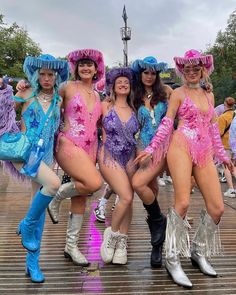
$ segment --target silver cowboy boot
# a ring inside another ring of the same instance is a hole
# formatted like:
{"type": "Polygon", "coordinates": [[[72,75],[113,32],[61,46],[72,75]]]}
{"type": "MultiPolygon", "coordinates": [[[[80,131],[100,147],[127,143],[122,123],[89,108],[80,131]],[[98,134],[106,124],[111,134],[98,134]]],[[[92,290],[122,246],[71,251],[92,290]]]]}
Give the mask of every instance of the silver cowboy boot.
{"type": "Polygon", "coordinates": [[[215,224],[211,217],[207,214],[206,210],[201,210],[200,221],[193,238],[191,253],[191,258],[192,264],[200,269],[202,273],[211,276],[216,277],[217,273],[209,262],[207,257],[209,257],[213,254],[221,254],[221,245],[219,233],[219,226],[215,224]]]}
{"type": "Polygon", "coordinates": [[[54,224],[57,224],[59,221],[59,211],[61,203],[64,199],[74,197],[72,196],[76,196],[80,193],[75,189],[75,185],[73,181],[70,181],[72,182],[62,184],[56,194],[56,195],[51,202],[48,207],[47,210],[51,219],[54,224]]]}
{"type": "Polygon", "coordinates": [[[182,286],[191,288],[192,284],[183,270],[181,264],[179,257],[181,255],[188,257],[190,256],[190,249],[188,229],[190,226],[186,220],[181,218],[174,209],[175,208],[170,208],[167,217],[166,239],[165,244],[166,257],[165,262],[165,267],[175,283],[182,286]]]}
{"type": "Polygon", "coordinates": [[[89,263],[85,257],[79,250],[77,245],[79,238],[79,234],[82,226],[83,220],[83,215],[81,214],[76,214],[70,213],[69,217],[67,230],[66,245],[64,250],[64,254],[65,258],[69,258],[76,265],[84,266],[88,266],[90,264],[89,263]]]}

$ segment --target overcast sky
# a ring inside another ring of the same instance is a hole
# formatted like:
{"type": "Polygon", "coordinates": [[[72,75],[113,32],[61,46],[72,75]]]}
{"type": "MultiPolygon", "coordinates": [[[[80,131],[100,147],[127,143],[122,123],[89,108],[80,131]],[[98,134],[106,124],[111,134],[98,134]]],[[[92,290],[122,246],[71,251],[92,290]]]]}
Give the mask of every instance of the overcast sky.
{"type": "Polygon", "coordinates": [[[229,16],[236,8],[236,0],[131,0],[50,0],[0,0],[0,13],[5,16],[4,21],[10,23],[15,22],[26,29],[33,40],[39,44],[44,53],[48,53],[57,56],[65,56],[71,51],[78,48],[96,48],[103,52],[106,64],[113,66],[119,62],[123,62],[123,45],[120,34],[120,29],[123,25],[122,12],[125,3],[128,17],[128,25],[132,30],[132,39],[128,42],[129,54],[129,61],[151,55],[155,56],[160,61],[164,61],[173,66],[173,56],[182,56],[185,51],[192,48],[200,50],[205,50],[209,44],[213,44],[219,30],[225,30],[229,16]]]}

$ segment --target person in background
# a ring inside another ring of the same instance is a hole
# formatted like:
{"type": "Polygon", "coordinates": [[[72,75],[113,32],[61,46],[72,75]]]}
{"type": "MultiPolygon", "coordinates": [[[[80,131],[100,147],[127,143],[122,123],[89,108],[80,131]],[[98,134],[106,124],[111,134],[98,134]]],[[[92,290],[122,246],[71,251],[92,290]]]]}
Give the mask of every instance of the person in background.
{"type": "MultiPolygon", "coordinates": [[[[225,111],[217,118],[220,133],[222,142],[225,149],[230,159],[232,158],[232,153],[229,142],[229,132],[231,124],[235,116],[234,106],[235,104],[235,99],[232,97],[227,97],[225,100],[224,105],[225,111]]],[[[232,172],[233,173],[231,173],[227,167],[224,167],[224,174],[227,182],[228,188],[226,192],[224,192],[224,196],[226,197],[235,198],[236,196],[235,190],[234,188],[232,174],[235,178],[236,174],[236,170],[235,166],[232,172]]]]}

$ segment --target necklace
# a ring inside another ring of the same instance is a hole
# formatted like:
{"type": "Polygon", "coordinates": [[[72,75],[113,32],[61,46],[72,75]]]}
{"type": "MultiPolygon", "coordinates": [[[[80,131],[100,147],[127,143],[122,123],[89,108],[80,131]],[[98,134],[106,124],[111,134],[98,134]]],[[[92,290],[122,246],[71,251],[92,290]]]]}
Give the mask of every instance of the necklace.
{"type": "Polygon", "coordinates": [[[194,89],[199,89],[200,88],[200,84],[198,83],[188,83],[186,84],[187,88],[194,89]]]}
{"type": "Polygon", "coordinates": [[[52,101],[53,97],[53,93],[51,94],[47,94],[41,91],[37,97],[37,99],[41,102],[45,104],[52,101]]]}
{"type": "Polygon", "coordinates": [[[153,96],[153,92],[149,93],[146,92],[146,98],[147,100],[151,100],[152,96],[153,96]]]}
{"type": "Polygon", "coordinates": [[[116,107],[121,108],[129,108],[129,105],[124,106],[120,106],[116,104],[115,105],[116,107]]]}
{"type": "Polygon", "coordinates": [[[82,85],[81,85],[83,90],[90,96],[92,94],[94,90],[91,88],[89,89],[82,85]]]}

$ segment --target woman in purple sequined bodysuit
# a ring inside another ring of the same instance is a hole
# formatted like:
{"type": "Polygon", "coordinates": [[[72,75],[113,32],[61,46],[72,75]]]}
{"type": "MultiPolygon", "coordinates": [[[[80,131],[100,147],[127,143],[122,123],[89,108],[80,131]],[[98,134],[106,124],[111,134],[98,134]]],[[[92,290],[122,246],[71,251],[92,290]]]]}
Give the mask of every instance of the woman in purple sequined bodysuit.
{"type": "Polygon", "coordinates": [[[116,68],[107,73],[106,81],[108,85],[112,86],[111,101],[104,101],[102,104],[103,120],[102,118],[103,134],[103,143],[100,149],[98,158],[100,170],[105,180],[119,196],[119,200],[112,214],[111,226],[105,230],[104,235],[103,242],[101,246],[101,257],[105,263],[123,264],[127,264],[127,235],[132,216],[132,210],[133,190],[131,184],[131,178],[135,171],[135,167],[133,165],[133,161],[135,157],[136,149],[136,141],[134,137],[138,130],[139,126],[137,119],[132,107],[131,96],[131,89],[132,71],[128,68],[116,68]]]}

